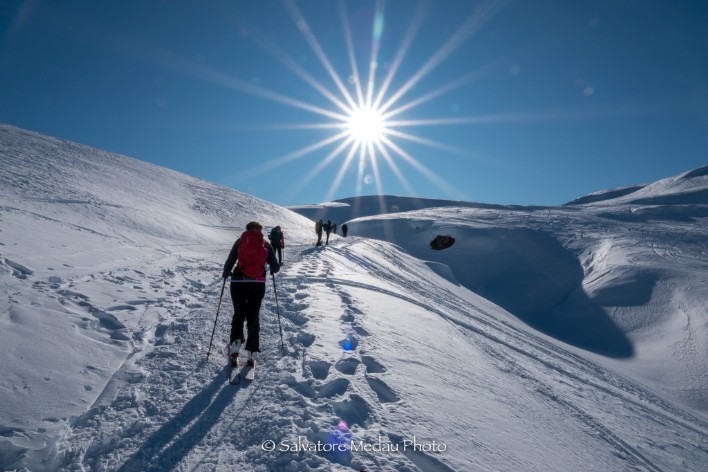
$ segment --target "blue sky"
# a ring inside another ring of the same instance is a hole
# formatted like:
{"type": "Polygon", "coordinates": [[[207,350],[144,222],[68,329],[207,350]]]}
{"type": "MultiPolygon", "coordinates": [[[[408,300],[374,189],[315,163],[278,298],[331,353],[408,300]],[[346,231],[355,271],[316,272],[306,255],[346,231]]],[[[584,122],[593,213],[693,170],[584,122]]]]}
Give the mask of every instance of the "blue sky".
{"type": "Polygon", "coordinates": [[[327,199],[379,193],[514,204],[560,204],[596,190],[652,181],[708,164],[708,3],[699,1],[581,0],[494,1],[334,0],[129,1],[116,2],[27,0],[3,2],[0,8],[0,121],[147,161],[228,186],[282,205],[313,203],[327,199]],[[390,75],[380,106],[395,98],[386,111],[400,111],[384,122],[388,159],[374,142],[361,155],[357,141],[338,148],[347,136],[346,109],[360,102],[346,38],[350,38],[364,103],[375,45],[372,106],[390,75]],[[349,167],[341,171],[353,146],[349,167]]]}

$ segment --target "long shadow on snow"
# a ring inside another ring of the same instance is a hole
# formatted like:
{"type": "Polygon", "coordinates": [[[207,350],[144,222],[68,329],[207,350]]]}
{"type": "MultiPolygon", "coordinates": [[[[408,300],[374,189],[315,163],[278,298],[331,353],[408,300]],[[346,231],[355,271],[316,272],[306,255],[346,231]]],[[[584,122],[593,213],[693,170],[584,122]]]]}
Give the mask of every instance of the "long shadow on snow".
{"type": "Polygon", "coordinates": [[[218,421],[224,410],[228,407],[239,390],[239,386],[230,385],[225,383],[226,367],[223,373],[219,373],[211,383],[189,401],[177,415],[149,437],[139,450],[118,469],[121,472],[145,471],[154,470],[172,470],[206,435],[218,421]],[[170,446],[162,451],[167,444],[179,436],[183,429],[198,417],[200,418],[170,446]],[[217,396],[212,397],[221,389],[217,396]]]}
{"type": "MultiPolygon", "coordinates": [[[[495,228],[474,230],[464,236],[473,240],[470,262],[465,269],[458,263],[454,265],[456,278],[468,288],[492,301],[534,328],[563,342],[610,357],[625,358],[634,355],[634,349],[630,341],[598,303],[587,296],[582,287],[584,272],[577,258],[550,235],[540,231],[521,229],[508,230],[495,228]]],[[[446,257],[460,257],[451,251],[446,257]]]]}
{"type": "MultiPolygon", "coordinates": [[[[435,265],[431,266],[437,273],[455,283],[460,284],[497,304],[533,328],[566,343],[607,356],[617,358],[631,357],[635,352],[631,342],[613,321],[598,300],[589,299],[583,289],[584,272],[576,256],[549,234],[542,231],[520,228],[469,228],[459,227],[418,229],[426,226],[417,220],[413,231],[410,223],[401,227],[407,228],[404,233],[396,234],[396,225],[390,225],[388,238],[384,222],[367,222],[367,235],[388,240],[403,247],[417,258],[447,265],[452,271],[443,271],[435,265]],[[457,240],[453,247],[440,251],[431,251],[428,243],[440,230],[453,232],[457,240]]],[[[648,281],[641,294],[627,293],[625,305],[641,304],[648,290],[650,294],[654,282],[648,281]]],[[[641,281],[625,286],[636,290],[641,281]]]]}

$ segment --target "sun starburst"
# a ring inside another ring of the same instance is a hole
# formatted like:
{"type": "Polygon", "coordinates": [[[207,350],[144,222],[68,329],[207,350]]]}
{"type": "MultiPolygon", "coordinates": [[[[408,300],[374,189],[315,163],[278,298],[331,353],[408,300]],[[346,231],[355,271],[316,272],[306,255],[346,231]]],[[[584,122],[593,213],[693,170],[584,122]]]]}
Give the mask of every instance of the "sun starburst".
{"type": "Polygon", "coordinates": [[[365,106],[352,109],[346,122],[346,129],[351,137],[354,139],[355,143],[360,145],[379,144],[387,130],[386,123],[380,111],[374,108],[365,106]]]}
{"type": "MultiPolygon", "coordinates": [[[[395,162],[395,157],[406,163],[447,194],[458,198],[465,196],[417,160],[392,139],[402,140],[430,147],[464,154],[464,150],[395,129],[419,124],[416,120],[402,119],[402,114],[423,103],[472,81],[490,67],[483,68],[406,103],[399,103],[418,83],[493,17],[506,0],[490,0],[475,9],[471,15],[429,59],[396,90],[388,91],[424,20],[429,5],[426,1],[419,4],[385,77],[377,77],[378,67],[377,63],[384,26],[384,0],[376,0],[373,21],[368,73],[360,75],[345,1],[339,1],[340,20],[351,68],[349,81],[342,80],[294,0],[283,0],[285,9],[328,74],[339,94],[322,84],[266,36],[253,29],[248,35],[277,60],[310,85],[333,105],[332,109],[307,103],[256,87],[239,84],[241,90],[319,115],[331,121],[320,123],[281,125],[274,127],[297,129],[331,129],[338,132],[330,137],[271,161],[247,173],[251,175],[263,172],[280,164],[301,158],[325,147],[342,141],[316,165],[303,181],[310,181],[338,158],[343,157],[341,166],[325,198],[330,200],[337,190],[350,166],[357,162],[356,194],[360,194],[364,185],[374,183],[380,196],[384,193],[378,160],[380,156],[406,190],[413,190],[395,162]],[[377,92],[377,79],[381,83],[377,92]],[[366,84],[360,81],[366,76],[366,84]]],[[[425,123],[437,124],[433,118],[425,123]]]]}

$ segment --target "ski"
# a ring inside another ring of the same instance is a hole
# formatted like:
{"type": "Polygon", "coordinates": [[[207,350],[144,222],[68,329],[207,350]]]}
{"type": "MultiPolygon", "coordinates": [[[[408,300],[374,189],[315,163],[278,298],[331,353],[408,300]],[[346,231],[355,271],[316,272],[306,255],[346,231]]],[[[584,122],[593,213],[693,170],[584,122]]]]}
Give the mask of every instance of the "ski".
{"type": "Polygon", "coordinates": [[[253,366],[250,366],[244,361],[240,357],[236,366],[232,363],[229,364],[229,383],[233,385],[237,385],[241,383],[242,380],[249,381],[249,382],[254,380],[255,370],[255,361],[253,366]]]}
{"type": "Polygon", "coordinates": [[[255,360],[252,360],[253,365],[251,366],[250,366],[246,364],[242,370],[241,369],[240,375],[242,375],[244,380],[249,381],[249,382],[254,380],[255,370],[255,360]]]}

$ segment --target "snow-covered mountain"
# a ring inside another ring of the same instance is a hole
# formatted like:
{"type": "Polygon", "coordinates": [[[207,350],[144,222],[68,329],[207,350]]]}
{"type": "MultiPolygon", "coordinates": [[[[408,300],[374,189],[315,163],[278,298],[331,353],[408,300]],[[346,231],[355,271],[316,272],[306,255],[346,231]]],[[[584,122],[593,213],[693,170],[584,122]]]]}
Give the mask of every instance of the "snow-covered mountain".
{"type": "MultiPolygon", "coordinates": [[[[350,221],[350,238],[335,236],[327,247],[314,247],[313,221],[253,197],[155,166],[6,126],[0,126],[0,158],[3,164],[0,197],[0,339],[3,349],[0,385],[0,468],[39,470],[401,470],[405,471],[534,470],[701,470],[708,461],[705,278],[706,223],[698,210],[703,204],[614,202],[607,199],[550,209],[430,202],[409,208],[402,198],[396,214],[384,214],[360,201],[357,215],[368,216],[350,221]],[[254,383],[229,386],[221,356],[204,361],[218,308],[215,342],[222,352],[232,311],[228,293],[219,308],[222,264],[234,239],[251,218],[285,228],[286,265],[277,277],[277,303],[271,285],[261,312],[262,354],[254,383]],[[436,234],[453,234],[455,245],[435,252],[427,245],[436,234]],[[286,349],[280,350],[280,321],[286,349]]],[[[668,185],[640,195],[642,199],[669,195],[668,185]]]]}
{"type": "Polygon", "coordinates": [[[372,195],[366,196],[353,197],[317,204],[289,206],[288,208],[314,221],[322,218],[325,221],[330,220],[340,225],[345,222],[357,218],[392,213],[398,213],[435,207],[466,207],[484,209],[503,209],[516,208],[498,205],[468,202],[384,195],[382,196],[372,195]]]}
{"type": "Polygon", "coordinates": [[[684,173],[678,176],[664,179],[648,185],[640,185],[598,192],[572,201],[567,205],[577,205],[594,203],[600,205],[615,205],[622,204],[645,205],[692,205],[696,204],[703,205],[708,204],[708,165],[684,173]]]}

